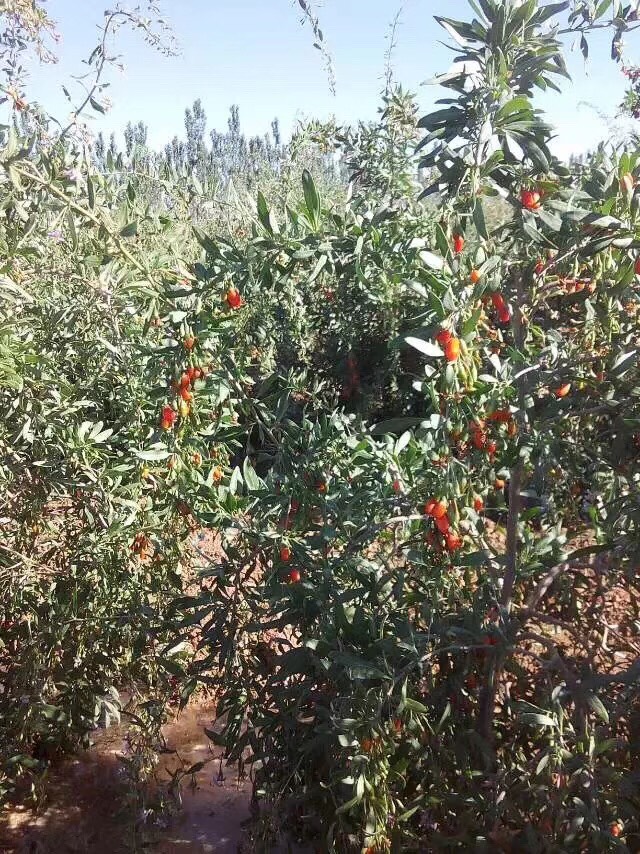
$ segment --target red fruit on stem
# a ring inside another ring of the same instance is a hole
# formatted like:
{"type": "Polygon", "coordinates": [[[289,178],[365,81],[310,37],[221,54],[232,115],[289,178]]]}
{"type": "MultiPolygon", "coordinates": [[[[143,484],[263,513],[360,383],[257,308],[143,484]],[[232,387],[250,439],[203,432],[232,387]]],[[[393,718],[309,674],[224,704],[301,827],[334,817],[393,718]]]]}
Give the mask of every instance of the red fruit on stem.
{"type": "Polygon", "coordinates": [[[441,329],[435,337],[437,342],[443,347],[453,338],[452,334],[449,330],[445,329],[441,329]]]}
{"type": "Polygon", "coordinates": [[[435,519],[439,519],[445,516],[447,509],[447,502],[442,499],[434,502],[430,515],[435,519]]]}
{"type": "Polygon", "coordinates": [[[521,203],[524,208],[528,210],[538,210],[540,207],[540,193],[537,191],[522,189],[520,197],[521,203]]]}
{"type": "Polygon", "coordinates": [[[301,580],[301,575],[300,571],[296,569],[292,569],[288,574],[288,578],[290,583],[299,583],[301,580]]]}
{"type": "Polygon", "coordinates": [[[554,390],[554,394],[556,398],[560,399],[565,397],[569,394],[571,387],[571,383],[566,383],[554,390]]]}
{"type": "Polygon", "coordinates": [[[461,537],[457,534],[451,531],[447,531],[445,534],[445,542],[447,549],[451,552],[455,551],[461,548],[463,542],[461,537]]]}
{"type": "Polygon", "coordinates": [[[470,274],[470,280],[472,284],[476,284],[480,281],[481,275],[481,273],[476,269],[472,269],[471,273],[470,274]]]}
{"type": "Polygon", "coordinates": [[[453,239],[453,245],[454,253],[458,254],[462,253],[463,249],[464,249],[465,241],[463,236],[459,234],[454,234],[453,239]]]}
{"type": "Polygon", "coordinates": [[[243,300],[239,292],[235,287],[230,287],[225,296],[225,299],[229,307],[234,310],[240,308],[243,304],[243,300]]]}
{"type": "Polygon", "coordinates": [[[450,521],[447,515],[445,515],[436,519],[436,526],[441,533],[446,534],[450,527],[450,521]]]}
{"type": "Polygon", "coordinates": [[[429,516],[433,516],[433,510],[436,505],[436,499],[430,499],[424,506],[424,511],[425,515],[429,516]]]}
{"type": "Polygon", "coordinates": [[[479,496],[478,496],[474,499],[473,506],[475,511],[478,512],[482,511],[484,507],[484,503],[483,499],[479,496]]]}
{"type": "Polygon", "coordinates": [[[287,562],[292,558],[292,553],[291,549],[287,546],[282,546],[280,549],[280,558],[283,562],[287,562]]]}
{"type": "Polygon", "coordinates": [[[460,340],[457,338],[451,338],[451,340],[447,342],[444,348],[445,357],[448,362],[454,362],[458,359],[460,352],[460,340]]]}
{"type": "Polygon", "coordinates": [[[483,430],[478,430],[473,432],[472,442],[475,448],[479,450],[484,448],[486,443],[486,434],[483,430]]]}
{"type": "Polygon", "coordinates": [[[177,419],[177,413],[171,406],[165,405],[161,411],[161,424],[164,429],[170,429],[174,424],[177,419]]]}

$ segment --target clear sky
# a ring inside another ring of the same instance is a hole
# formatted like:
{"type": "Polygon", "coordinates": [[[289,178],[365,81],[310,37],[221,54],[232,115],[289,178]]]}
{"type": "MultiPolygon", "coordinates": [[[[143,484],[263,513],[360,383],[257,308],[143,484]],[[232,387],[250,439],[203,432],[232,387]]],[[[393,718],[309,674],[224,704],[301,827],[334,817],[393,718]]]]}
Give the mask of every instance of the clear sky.
{"type": "MultiPolygon", "coordinates": [[[[470,15],[466,0],[325,0],[319,8],[321,24],[335,64],[338,91],[332,96],[319,52],[313,49],[311,30],[300,27],[300,11],[295,0],[161,0],[181,48],[180,56],[166,58],[145,45],[139,34],[120,32],[115,50],[124,55],[125,73],[111,71],[109,95],[114,104],[109,114],[92,123],[96,129],[121,131],[128,119],[148,124],[150,144],[160,147],[183,128],[184,108],[200,97],[208,117],[208,128],[225,129],[230,104],[239,104],[242,127],[249,134],[266,132],[277,115],[286,136],[299,118],[334,116],[344,122],[375,117],[385,67],[384,58],[390,25],[398,10],[402,9],[393,62],[396,80],[416,93],[423,111],[429,109],[439,90],[421,83],[449,66],[452,54],[439,43],[447,36],[433,21],[434,13],[463,18],[470,15]]],[[[612,133],[597,111],[613,118],[625,87],[619,69],[609,58],[609,36],[591,36],[591,58],[587,68],[577,48],[568,56],[573,83],[562,96],[546,95],[539,101],[559,133],[555,149],[561,156],[584,151],[612,133]]],[[[97,42],[99,25],[107,0],[48,0],[47,6],[62,36],[57,66],[33,67],[29,90],[56,115],[64,117],[68,111],[60,92],[62,83],[83,70],[82,61],[97,42]]],[[[638,44],[628,44],[629,56],[637,52],[638,44]]]]}

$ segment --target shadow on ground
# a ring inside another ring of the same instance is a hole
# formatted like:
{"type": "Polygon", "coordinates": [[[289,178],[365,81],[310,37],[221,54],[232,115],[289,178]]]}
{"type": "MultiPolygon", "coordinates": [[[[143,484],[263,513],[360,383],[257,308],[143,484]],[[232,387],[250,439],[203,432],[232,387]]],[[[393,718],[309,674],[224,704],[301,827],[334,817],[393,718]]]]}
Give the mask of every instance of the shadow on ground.
{"type": "MultiPolygon", "coordinates": [[[[17,804],[0,815],[0,853],[5,854],[129,854],[143,850],[135,834],[135,818],[128,804],[126,780],[118,756],[124,752],[124,728],[113,728],[99,735],[94,746],[77,757],[67,760],[51,772],[46,785],[46,800],[38,813],[17,804]]],[[[250,781],[237,782],[234,769],[222,768],[224,779],[220,779],[220,763],[214,759],[203,729],[211,726],[212,716],[211,708],[205,704],[195,704],[164,729],[168,746],[178,753],[161,757],[159,773],[165,780],[181,761],[185,768],[204,761],[205,766],[181,787],[182,809],[161,828],[150,828],[150,844],[143,849],[158,854],[236,854],[243,850],[243,824],[249,816],[250,781]]]]}

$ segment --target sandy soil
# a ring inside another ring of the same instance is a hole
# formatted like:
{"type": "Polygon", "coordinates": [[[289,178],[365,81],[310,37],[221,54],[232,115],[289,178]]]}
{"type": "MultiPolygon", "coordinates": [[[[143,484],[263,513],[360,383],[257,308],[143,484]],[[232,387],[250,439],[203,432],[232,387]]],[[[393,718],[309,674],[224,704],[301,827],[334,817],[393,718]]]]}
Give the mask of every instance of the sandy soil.
{"type": "MultiPolygon", "coordinates": [[[[0,816],[0,851],[7,854],[128,854],[137,849],[132,817],[126,803],[126,783],[118,757],[125,752],[124,727],[114,727],[97,735],[94,746],[79,756],[68,760],[49,773],[46,803],[38,814],[19,805],[0,816]]],[[[177,751],[177,755],[164,754],[159,765],[159,778],[166,781],[182,760],[185,769],[198,762],[206,762],[204,768],[194,775],[194,786],[187,779],[181,787],[182,809],[165,827],[151,833],[159,841],[144,850],[166,854],[234,854],[242,850],[243,824],[249,816],[250,784],[248,780],[238,782],[234,768],[222,768],[224,780],[218,780],[220,765],[211,749],[202,728],[212,726],[213,704],[195,702],[164,730],[168,747],[177,751]]]]}

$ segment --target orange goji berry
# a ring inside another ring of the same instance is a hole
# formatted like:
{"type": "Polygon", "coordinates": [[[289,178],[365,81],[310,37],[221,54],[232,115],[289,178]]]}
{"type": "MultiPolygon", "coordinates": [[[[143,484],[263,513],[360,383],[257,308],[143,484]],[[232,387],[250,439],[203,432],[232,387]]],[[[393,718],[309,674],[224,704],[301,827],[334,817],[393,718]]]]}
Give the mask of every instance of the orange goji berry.
{"type": "Polygon", "coordinates": [[[571,383],[566,383],[554,390],[554,394],[556,398],[560,399],[565,397],[569,394],[571,387],[571,383]]]}

